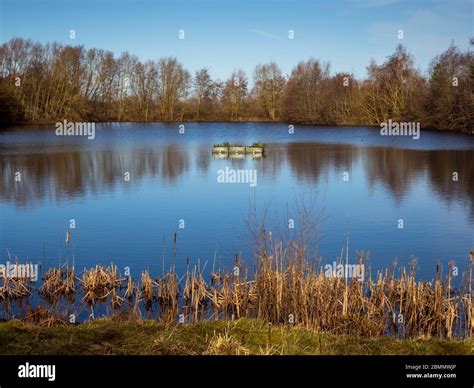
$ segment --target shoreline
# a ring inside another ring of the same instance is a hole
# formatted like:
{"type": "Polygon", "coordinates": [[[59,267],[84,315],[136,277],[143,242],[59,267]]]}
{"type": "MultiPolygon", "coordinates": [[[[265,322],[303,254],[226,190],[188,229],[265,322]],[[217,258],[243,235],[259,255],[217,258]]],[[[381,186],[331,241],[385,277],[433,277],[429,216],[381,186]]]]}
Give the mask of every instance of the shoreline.
{"type": "Polygon", "coordinates": [[[133,322],[108,319],[102,319],[91,322],[74,325],[55,325],[48,327],[15,321],[0,323],[0,355],[7,355],[322,355],[474,355],[474,342],[473,338],[461,340],[442,340],[435,338],[398,339],[389,337],[375,338],[368,338],[319,332],[295,326],[269,325],[254,319],[241,319],[234,321],[216,321],[201,323],[177,325],[162,324],[152,320],[144,320],[133,322]]]}

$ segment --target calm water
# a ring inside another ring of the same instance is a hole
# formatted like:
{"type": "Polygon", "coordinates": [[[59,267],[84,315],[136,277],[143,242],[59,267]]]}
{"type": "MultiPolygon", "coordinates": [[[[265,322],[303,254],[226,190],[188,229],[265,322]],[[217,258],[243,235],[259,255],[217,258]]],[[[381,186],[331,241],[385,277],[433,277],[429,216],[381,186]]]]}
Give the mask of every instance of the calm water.
{"type": "Polygon", "coordinates": [[[6,262],[9,256],[52,264],[72,253],[72,244],[66,249],[64,238],[70,219],[75,219],[76,227],[72,234],[76,267],[82,268],[112,261],[121,266],[130,266],[135,273],[147,268],[158,275],[161,271],[163,251],[167,264],[175,261],[178,271],[183,270],[188,256],[191,262],[211,270],[215,259],[221,267],[230,266],[236,253],[244,260],[251,260],[247,219],[255,206],[259,215],[268,207],[267,230],[273,230],[276,235],[286,228],[287,218],[293,218],[298,229],[297,203],[314,198],[314,209],[324,209],[324,220],[320,226],[320,240],[318,251],[324,262],[331,262],[338,256],[348,233],[351,262],[357,249],[369,251],[372,270],[389,266],[395,258],[399,263],[408,263],[413,255],[418,258],[418,276],[427,279],[433,278],[436,260],[445,263],[455,259],[461,271],[467,267],[469,250],[474,247],[474,137],[468,135],[422,132],[421,139],[381,137],[377,128],[295,126],[295,133],[290,135],[286,124],[246,123],[186,123],[185,134],[178,134],[178,124],[126,124],[96,124],[96,139],[55,136],[53,126],[8,128],[0,132],[0,162],[2,173],[0,184],[0,263],[6,262]],[[211,145],[224,141],[249,144],[259,140],[267,144],[264,159],[216,159],[211,156],[211,145]],[[247,183],[217,183],[218,171],[227,167],[234,169],[256,169],[257,185],[253,188],[247,183]],[[173,260],[173,235],[177,233],[176,256],[173,260]],[[22,173],[22,182],[16,182],[13,175],[18,171],[22,173]],[[404,229],[398,229],[398,219],[404,219],[404,229]],[[124,181],[124,172],[130,172],[130,181],[124,181]],[[453,172],[459,173],[458,182],[452,179],[453,172]],[[343,180],[344,172],[349,172],[349,181],[343,180]],[[179,228],[180,219],[184,221],[184,228],[179,228]]]}

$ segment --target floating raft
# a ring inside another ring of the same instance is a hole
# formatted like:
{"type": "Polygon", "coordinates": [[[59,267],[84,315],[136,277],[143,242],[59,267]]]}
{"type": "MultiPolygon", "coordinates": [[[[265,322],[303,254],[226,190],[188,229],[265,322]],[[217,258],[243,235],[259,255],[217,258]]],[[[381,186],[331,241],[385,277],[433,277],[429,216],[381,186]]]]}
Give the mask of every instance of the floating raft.
{"type": "Polygon", "coordinates": [[[229,156],[233,157],[238,156],[250,155],[258,157],[263,155],[264,151],[264,145],[258,145],[246,146],[225,144],[223,145],[214,145],[212,149],[212,153],[215,157],[216,155],[221,156],[229,156]]]}

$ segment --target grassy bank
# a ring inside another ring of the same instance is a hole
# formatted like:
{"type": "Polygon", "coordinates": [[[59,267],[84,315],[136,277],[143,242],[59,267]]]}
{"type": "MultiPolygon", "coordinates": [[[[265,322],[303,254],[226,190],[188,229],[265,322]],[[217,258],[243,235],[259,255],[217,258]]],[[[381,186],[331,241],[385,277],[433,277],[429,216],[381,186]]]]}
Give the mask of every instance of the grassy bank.
{"type": "Polygon", "coordinates": [[[234,321],[218,321],[198,323],[190,325],[168,325],[150,321],[128,322],[106,319],[84,324],[46,327],[17,321],[11,321],[0,324],[0,354],[5,355],[141,355],[145,354],[162,355],[243,355],[247,354],[266,355],[421,355],[435,355],[474,354],[474,340],[452,340],[422,339],[400,340],[388,337],[374,338],[318,333],[300,328],[268,325],[259,320],[245,319],[234,321]]]}

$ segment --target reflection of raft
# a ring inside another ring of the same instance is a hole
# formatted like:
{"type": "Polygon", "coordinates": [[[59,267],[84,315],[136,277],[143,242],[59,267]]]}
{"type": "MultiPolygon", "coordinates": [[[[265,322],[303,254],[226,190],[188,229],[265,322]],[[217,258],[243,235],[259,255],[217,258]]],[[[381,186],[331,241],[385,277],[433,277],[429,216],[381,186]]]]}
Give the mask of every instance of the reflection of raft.
{"type": "Polygon", "coordinates": [[[230,146],[229,149],[229,153],[233,155],[236,154],[245,154],[245,146],[230,146]]]}
{"type": "Polygon", "coordinates": [[[215,156],[222,156],[222,157],[226,156],[235,157],[239,156],[250,155],[255,158],[263,156],[264,150],[264,144],[255,143],[250,146],[232,145],[225,143],[220,145],[214,145],[212,149],[212,154],[215,156]]]}
{"type": "Polygon", "coordinates": [[[251,146],[249,147],[245,147],[245,153],[247,154],[258,155],[262,155],[263,153],[263,147],[257,147],[251,146]]]}

